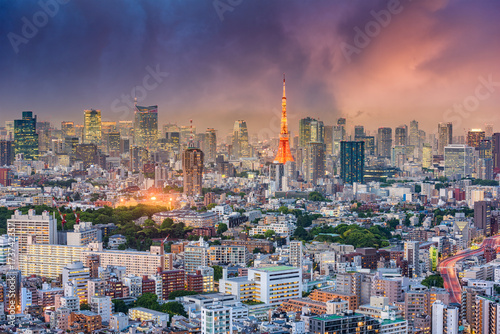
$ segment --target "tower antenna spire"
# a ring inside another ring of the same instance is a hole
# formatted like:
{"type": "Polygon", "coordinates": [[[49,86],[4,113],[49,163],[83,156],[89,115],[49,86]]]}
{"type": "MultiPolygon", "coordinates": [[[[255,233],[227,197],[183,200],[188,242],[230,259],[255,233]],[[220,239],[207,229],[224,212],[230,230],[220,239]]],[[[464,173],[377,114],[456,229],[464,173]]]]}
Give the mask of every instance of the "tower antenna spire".
{"type": "Polygon", "coordinates": [[[280,134],[280,138],[277,156],[274,161],[275,162],[284,164],[289,161],[294,161],[293,157],[290,150],[289,135],[287,122],[286,103],[285,78],[285,73],[283,73],[283,87],[282,106],[281,129],[280,134]]]}

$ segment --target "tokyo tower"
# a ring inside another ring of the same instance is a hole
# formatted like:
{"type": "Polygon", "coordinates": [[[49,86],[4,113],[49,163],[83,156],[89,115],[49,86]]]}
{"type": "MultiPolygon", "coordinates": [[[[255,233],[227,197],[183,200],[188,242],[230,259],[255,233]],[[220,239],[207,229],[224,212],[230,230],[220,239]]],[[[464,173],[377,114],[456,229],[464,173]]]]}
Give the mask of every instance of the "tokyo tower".
{"type": "Polygon", "coordinates": [[[280,163],[284,164],[289,161],[294,161],[290,149],[289,139],[289,135],[287,123],[286,103],[285,84],[285,75],[283,75],[283,86],[282,109],[281,126],[279,146],[277,155],[274,161],[276,163],[280,163]]]}

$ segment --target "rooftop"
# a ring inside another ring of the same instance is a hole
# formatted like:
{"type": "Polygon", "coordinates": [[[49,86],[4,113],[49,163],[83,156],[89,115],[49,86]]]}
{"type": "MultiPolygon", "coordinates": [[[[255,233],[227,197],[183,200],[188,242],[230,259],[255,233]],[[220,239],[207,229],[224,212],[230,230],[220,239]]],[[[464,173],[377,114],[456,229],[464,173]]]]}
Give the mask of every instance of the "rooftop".
{"type": "Polygon", "coordinates": [[[257,271],[272,272],[284,271],[291,270],[297,270],[297,268],[289,266],[277,266],[273,267],[269,267],[253,269],[257,271]]]}

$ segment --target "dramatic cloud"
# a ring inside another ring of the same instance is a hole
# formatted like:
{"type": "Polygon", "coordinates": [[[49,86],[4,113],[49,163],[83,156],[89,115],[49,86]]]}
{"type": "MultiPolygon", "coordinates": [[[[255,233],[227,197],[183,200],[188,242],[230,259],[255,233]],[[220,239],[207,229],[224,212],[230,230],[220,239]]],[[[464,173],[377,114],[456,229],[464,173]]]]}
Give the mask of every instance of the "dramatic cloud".
{"type": "Polygon", "coordinates": [[[339,116],[347,116],[349,125],[362,124],[372,131],[381,126],[396,126],[417,119],[428,132],[433,132],[440,121],[453,121],[458,129],[480,127],[485,123],[498,123],[497,109],[500,101],[500,65],[499,61],[500,3],[494,0],[475,2],[463,0],[318,1],[288,0],[260,1],[215,1],[216,5],[234,3],[218,11],[211,0],[186,1],[78,0],[43,0],[39,2],[25,1],[5,1],[0,4],[0,122],[13,119],[23,110],[33,110],[41,120],[49,120],[58,126],[61,119],[82,122],[84,108],[101,108],[104,118],[112,120],[131,119],[130,106],[134,95],[141,99],[141,104],[159,104],[161,123],[174,122],[185,124],[192,118],[197,128],[216,127],[224,134],[238,118],[247,120],[251,133],[275,130],[281,102],[281,74],[286,71],[288,104],[292,130],[297,128],[298,119],[307,116],[317,117],[332,125],[339,116]],[[478,84],[483,95],[476,97],[478,84]],[[453,109],[458,103],[466,108],[453,109]],[[494,83],[484,86],[488,79],[494,83]]]}

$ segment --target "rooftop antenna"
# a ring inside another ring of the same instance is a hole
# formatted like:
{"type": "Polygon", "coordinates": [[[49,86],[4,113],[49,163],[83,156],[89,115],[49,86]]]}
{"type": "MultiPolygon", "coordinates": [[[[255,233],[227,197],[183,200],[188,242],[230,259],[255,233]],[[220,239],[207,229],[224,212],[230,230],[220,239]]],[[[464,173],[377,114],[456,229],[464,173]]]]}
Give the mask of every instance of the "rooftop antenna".
{"type": "Polygon", "coordinates": [[[194,144],[193,129],[193,124],[192,126],[193,121],[194,120],[190,119],[190,138],[189,147],[194,148],[194,144]]]}

